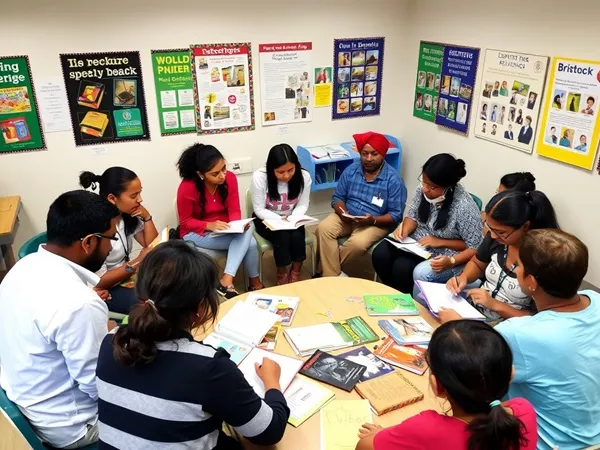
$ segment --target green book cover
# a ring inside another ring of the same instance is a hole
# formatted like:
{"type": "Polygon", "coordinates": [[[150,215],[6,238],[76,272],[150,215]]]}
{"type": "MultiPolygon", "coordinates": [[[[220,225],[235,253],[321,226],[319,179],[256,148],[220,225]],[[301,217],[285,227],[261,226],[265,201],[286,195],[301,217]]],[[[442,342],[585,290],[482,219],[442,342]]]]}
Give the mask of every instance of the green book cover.
{"type": "Polygon", "coordinates": [[[338,333],[343,337],[344,341],[356,345],[378,341],[379,337],[375,332],[359,315],[348,319],[337,322],[332,322],[332,324],[338,333]]]}
{"type": "Polygon", "coordinates": [[[364,302],[370,316],[391,315],[419,315],[419,312],[411,296],[407,294],[394,294],[390,295],[364,295],[364,302]]]}

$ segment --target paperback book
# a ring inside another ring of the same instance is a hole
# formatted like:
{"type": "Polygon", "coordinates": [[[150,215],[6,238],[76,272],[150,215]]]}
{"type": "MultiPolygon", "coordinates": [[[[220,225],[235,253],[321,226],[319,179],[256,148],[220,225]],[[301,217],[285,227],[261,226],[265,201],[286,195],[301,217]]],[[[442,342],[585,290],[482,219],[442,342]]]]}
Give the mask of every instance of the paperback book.
{"type": "Polygon", "coordinates": [[[315,414],[331,401],[335,397],[335,393],[321,384],[311,380],[301,375],[297,375],[294,379],[286,391],[284,396],[290,409],[290,415],[288,421],[292,426],[297,427],[315,414]]]}
{"type": "Polygon", "coordinates": [[[380,359],[364,346],[362,346],[338,355],[339,357],[364,366],[366,367],[366,369],[359,381],[362,382],[384,375],[394,371],[394,368],[389,364],[380,359]]]}
{"type": "Polygon", "coordinates": [[[438,313],[441,308],[449,309],[453,310],[463,318],[467,319],[486,320],[485,316],[481,313],[462,297],[454,295],[447,289],[445,284],[417,281],[415,281],[416,286],[418,287],[421,293],[421,297],[426,301],[428,308],[435,317],[438,318],[438,313]]]}
{"type": "Polygon", "coordinates": [[[375,350],[375,356],[388,363],[406,370],[419,375],[423,375],[428,367],[426,359],[426,350],[418,346],[410,346],[398,345],[392,338],[387,337],[383,344],[375,350]]]}
{"type": "Polygon", "coordinates": [[[433,333],[433,329],[423,318],[416,316],[412,316],[393,319],[383,319],[378,321],[379,327],[399,345],[412,344],[428,344],[431,339],[433,333]]]}
{"type": "Polygon", "coordinates": [[[366,370],[366,367],[343,358],[336,356],[317,350],[306,362],[302,367],[299,372],[306,376],[327,384],[337,387],[346,391],[351,391],[358,382],[366,370]]]}
{"type": "Polygon", "coordinates": [[[406,406],[421,401],[424,397],[423,393],[417,388],[399,372],[392,373],[357,385],[356,389],[359,395],[368,401],[372,409],[378,416],[386,413],[406,406]]]}
{"type": "Polygon", "coordinates": [[[296,217],[292,216],[288,216],[284,219],[265,219],[263,222],[267,228],[273,231],[288,230],[298,229],[303,226],[308,226],[318,224],[319,220],[315,218],[308,216],[304,215],[296,217]]]}
{"type": "Polygon", "coordinates": [[[296,313],[300,299],[298,297],[282,296],[263,294],[250,293],[246,299],[246,303],[251,305],[278,315],[281,317],[281,324],[284,326],[290,326],[296,313]]]}
{"type": "Polygon", "coordinates": [[[415,303],[411,296],[407,294],[398,294],[376,295],[368,294],[370,295],[364,295],[364,300],[365,306],[370,316],[395,315],[417,315],[418,317],[419,312],[415,303]]]}

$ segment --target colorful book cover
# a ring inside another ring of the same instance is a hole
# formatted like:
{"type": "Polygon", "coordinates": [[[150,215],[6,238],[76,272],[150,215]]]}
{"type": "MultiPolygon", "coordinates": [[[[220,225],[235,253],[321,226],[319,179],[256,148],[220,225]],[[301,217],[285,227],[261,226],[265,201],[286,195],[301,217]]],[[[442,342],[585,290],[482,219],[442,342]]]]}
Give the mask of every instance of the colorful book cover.
{"type": "Polygon", "coordinates": [[[76,103],[80,104],[78,105],[89,107],[95,109],[99,109],[104,93],[105,89],[104,84],[87,81],[81,83],[82,89],[76,103]]]}
{"type": "Polygon", "coordinates": [[[80,125],[81,132],[93,136],[98,137],[102,137],[104,133],[109,122],[109,119],[107,115],[103,113],[89,111],[85,116],[83,120],[80,125]]]}
{"type": "Polygon", "coordinates": [[[362,346],[338,355],[341,358],[343,358],[366,367],[365,371],[361,377],[360,382],[370,380],[394,371],[394,368],[389,364],[376,357],[373,353],[364,346],[362,346]]]}
{"type": "Polygon", "coordinates": [[[358,382],[366,370],[365,366],[358,364],[346,359],[317,350],[306,362],[299,371],[303,375],[350,392],[358,382]]]}
{"type": "Polygon", "coordinates": [[[389,295],[364,295],[364,300],[369,316],[390,315],[419,315],[419,312],[412,298],[409,294],[393,294],[389,295]]]}
{"type": "Polygon", "coordinates": [[[434,329],[421,317],[406,317],[402,318],[387,320],[379,320],[378,324],[386,334],[393,338],[396,343],[400,345],[411,344],[428,344],[431,338],[434,329]]]}
{"type": "Polygon", "coordinates": [[[426,360],[426,350],[420,347],[414,346],[405,346],[396,344],[392,338],[388,337],[384,342],[375,352],[375,356],[391,364],[416,374],[421,375],[427,370],[428,366],[426,360]]]}
{"type": "Polygon", "coordinates": [[[410,405],[422,400],[425,395],[400,373],[397,371],[382,377],[357,385],[356,390],[360,396],[368,400],[373,410],[379,415],[410,405]]]}
{"type": "Polygon", "coordinates": [[[281,322],[278,322],[268,331],[263,340],[258,346],[258,348],[269,351],[274,351],[276,346],[278,336],[281,329],[281,322]]]}
{"type": "Polygon", "coordinates": [[[228,352],[231,360],[238,366],[244,358],[249,354],[252,349],[250,346],[243,345],[236,342],[226,340],[218,337],[213,333],[204,338],[203,343],[211,346],[216,349],[222,348],[228,352]]]}
{"type": "Polygon", "coordinates": [[[254,294],[250,294],[247,299],[246,302],[261,309],[264,309],[274,313],[281,317],[281,324],[284,326],[290,326],[297,310],[300,299],[297,297],[292,297],[254,294]]]}
{"type": "Polygon", "coordinates": [[[336,330],[342,337],[345,342],[355,345],[363,344],[378,341],[379,337],[370,326],[366,323],[362,317],[358,316],[337,322],[332,322],[332,324],[336,330]]]}

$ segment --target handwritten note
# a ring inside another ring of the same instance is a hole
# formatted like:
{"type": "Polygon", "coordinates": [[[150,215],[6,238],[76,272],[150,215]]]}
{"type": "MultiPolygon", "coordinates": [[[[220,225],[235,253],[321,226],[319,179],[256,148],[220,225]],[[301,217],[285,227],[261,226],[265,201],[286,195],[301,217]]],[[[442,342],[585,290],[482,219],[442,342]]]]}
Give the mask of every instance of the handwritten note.
{"type": "Polygon", "coordinates": [[[334,400],[322,409],[321,414],[321,450],[354,450],[358,442],[358,432],[363,423],[372,423],[372,415],[368,400],[362,400],[334,400]]]}

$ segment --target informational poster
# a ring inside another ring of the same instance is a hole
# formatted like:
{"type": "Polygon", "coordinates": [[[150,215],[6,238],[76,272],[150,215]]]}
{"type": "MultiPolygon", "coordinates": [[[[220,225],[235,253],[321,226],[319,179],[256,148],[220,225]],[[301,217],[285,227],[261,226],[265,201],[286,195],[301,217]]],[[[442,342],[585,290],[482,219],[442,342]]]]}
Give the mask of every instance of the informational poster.
{"type": "Polygon", "coordinates": [[[28,57],[23,56],[0,57],[0,153],[40,150],[46,148],[39,116],[28,57]]]}
{"type": "Polygon", "coordinates": [[[196,129],[199,134],[205,134],[224,133],[254,130],[255,124],[251,43],[225,43],[223,44],[203,44],[190,46],[191,65],[194,84],[194,94],[196,109],[196,129]]]}
{"type": "Polygon", "coordinates": [[[91,145],[141,140],[150,140],[139,52],[135,51],[62,54],[60,56],[69,105],[76,146],[91,145]]]}
{"type": "Polygon", "coordinates": [[[438,108],[439,94],[441,82],[441,75],[444,52],[444,46],[440,44],[421,41],[420,46],[413,112],[414,116],[431,122],[435,122],[436,113],[438,108]]]}
{"type": "Polygon", "coordinates": [[[72,126],[69,111],[68,101],[66,94],[65,85],[61,76],[52,76],[44,79],[38,83],[36,88],[40,114],[44,132],[49,133],[67,131],[72,131],[72,126]]]}
{"type": "Polygon", "coordinates": [[[154,79],[159,116],[160,127],[162,136],[196,132],[196,125],[195,108],[189,49],[177,49],[173,50],[151,50],[154,79]]]}
{"type": "Polygon", "coordinates": [[[538,129],[538,123],[549,60],[548,56],[543,56],[499,50],[488,49],[485,53],[483,72],[483,78],[478,95],[478,110],[476,111],[475,132],[476,137],[492,141],[531,154],[533,150],[535,136],[538,129]]]}
{"type": "Polygon", "coordinates": [[[332,119],[343,119],[380,114],[384,51],[384,38],[379,36],[374,38],[338,39],[334,40],[334,81],[332,113],[332,119]]]}
{"type": "Polygon", "coordinates": [[[444,49],[444,57],[442,67],[440,92],[436,123],[444,127],[455,130],[468,136],[469,122],[472,106],[473,91],[475,84],[480,49],[468,47],[446,45],[444,49]]]}
{"type": "Polygon", "coordinates": [[[559,57],[553,57],[548,85],[537,143],[537,154],[579,167],[591,170],[593,166],[600,138],[600,124],[598,110],[600,99],[600,61],[593,61],[559,57]]]}
{"type": "Polygon", "coordinates": [[[331,106],[332,102],[333,78],[332,79],[333,69],[331,66],[326,66],[322,67],[318,67],[314,69],[314,107],[327,107],[331,106]]]}
{"type": "Polygon", "coordinates": [[[265,126],[312,121],[312,98],[311,73],[312,67],[311,62],[312,42],[300,42],[298,43],[285,43],[263,44],[259,45],[261,87],[261,101],[263,117],[262,125],[265,126]]]}

